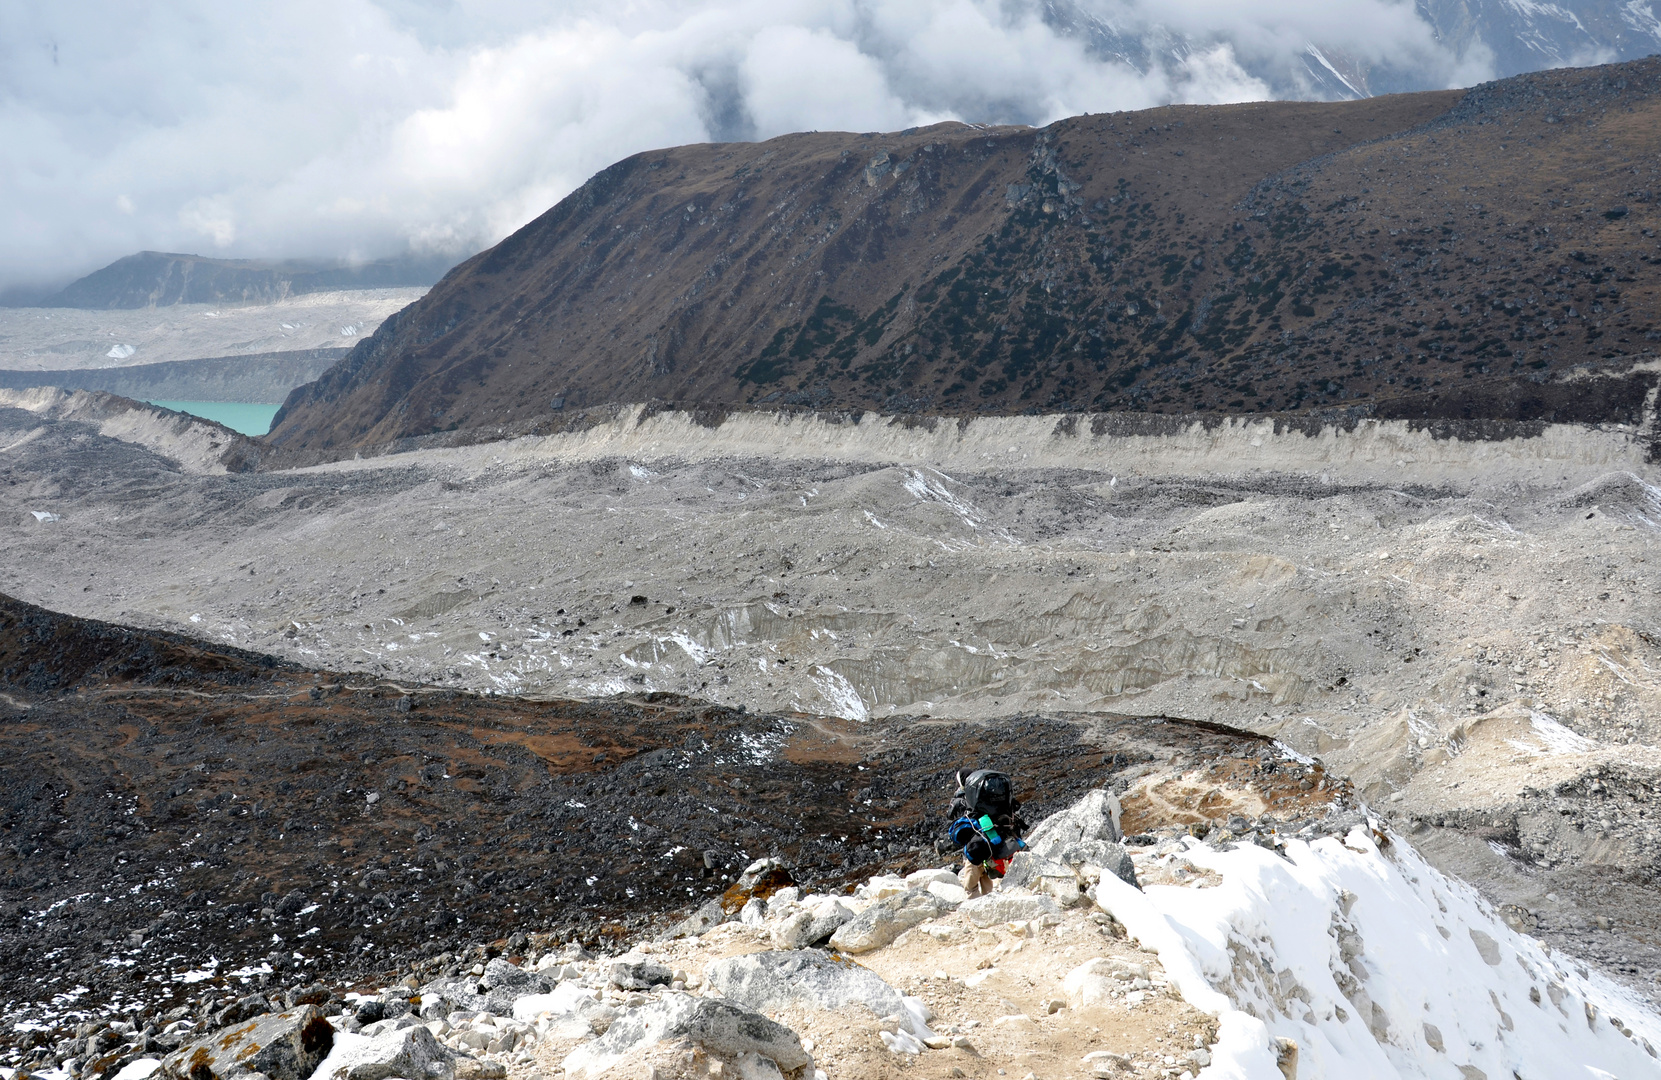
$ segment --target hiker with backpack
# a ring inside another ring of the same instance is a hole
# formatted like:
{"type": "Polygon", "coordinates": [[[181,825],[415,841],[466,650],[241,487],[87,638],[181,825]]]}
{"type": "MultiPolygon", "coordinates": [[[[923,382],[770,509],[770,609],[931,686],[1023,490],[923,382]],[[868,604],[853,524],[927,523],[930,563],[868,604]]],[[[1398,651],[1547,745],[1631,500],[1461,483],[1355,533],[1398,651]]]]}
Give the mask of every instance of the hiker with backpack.
{"type": "Polygon", "coordinates": [[[980,769],[966,775],[957,773],[958,786],[951,806],[946,840],[936,844],[942,854],[961,850],[966,862],[959,872],[959,880],[970,898],[992,891],[994,879],[1002,877],[1015,853],[1026,846],[1022,836],[1028,824],[1019,816],[1020,802],[1013,797],[1013,786],[1009,776],[996,770],[980,769]]]}

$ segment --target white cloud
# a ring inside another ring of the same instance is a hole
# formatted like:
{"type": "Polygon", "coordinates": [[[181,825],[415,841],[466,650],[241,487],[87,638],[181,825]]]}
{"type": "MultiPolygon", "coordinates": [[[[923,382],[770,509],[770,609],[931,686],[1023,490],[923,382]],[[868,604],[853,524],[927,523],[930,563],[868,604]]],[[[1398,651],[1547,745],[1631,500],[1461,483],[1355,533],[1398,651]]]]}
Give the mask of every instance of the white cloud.
{"type": "Polygon", "coordinates": [[[217,197],[201,197],[193,200],[180,210],[179,219],[181,224],[193,238],[207,238],[217,248],[227,248],[234,242],[236,235],[234,214],[224,199],[217,197]]]}
{"type": "Polygon", "coordinates": [[[751,40],[739,68],[744,98],[760,138],[804,130],[836,130],[885,131],[911,126],[916,114],[891,92],[880,61],[826,29],[808,29],[797,26],[770,26],[761,28],[751,40]]]}
{"type": "Polygon", "coordinates": [[[1225,42],[1190,53],[1179,64],[1186,99],[1190,101],[1220,104],[1263,99],[1271,96],[1269,88],[1263,81],[1249,74],[1239,63],[1230,44],[1225,42]]]}
{"type": "Polygon", "coordinates": [[[0,286],[77,274],[142,247],[254,256],[385,255],[413,247],[464,250],[489,244],[534,217],[605,165],[643,149],[711,139],[764,138],[799,129],[885,130],[949,119],[1042,124],[1077,112],[1140,108],[1173,101],[1223,102],[1310,91],[1301,58],[1311,41],[1358,64],[1389,64],[1432,86],[1486,76],[1484,56],[1461,58],[1441,47],[1409,3],[1396,0],[1074,0],[884,0],[570,0],[556,7],[524,0],[296,0],[270,5],[223,4],[217,0],[59,5],[0,0],[0,286]],[[1114,53],[1123,43],[1152,42],[1140,55],[1114,53]]]}

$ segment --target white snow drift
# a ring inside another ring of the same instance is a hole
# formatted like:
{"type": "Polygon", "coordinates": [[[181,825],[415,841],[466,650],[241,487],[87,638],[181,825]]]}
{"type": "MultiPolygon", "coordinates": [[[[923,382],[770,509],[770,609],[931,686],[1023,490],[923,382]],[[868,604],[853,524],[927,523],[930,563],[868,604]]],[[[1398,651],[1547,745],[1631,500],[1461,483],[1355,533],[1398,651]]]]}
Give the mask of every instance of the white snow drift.
{"type": "Polygon", "coordinates": [[[1470,887],[1441,875],[1404,843],[1358,827],[1345,840],[1289,841],[1282,855],[1252,844],[1221,851],[1195,841],[1171,846],[1173,854],[1223,877],[1214,889],[1151,885],[1143,893],[1108,876],[1096,889],[1096,900],[1151,949],[1189,1002],[1220,1017],[1220,1039],[1200,1080],[1281,1080],[1278,1061],[1295,1053],[1298,1080],[1384,1078],[1624,1078],[1661,1076],[1655,1045],[1661,1041],[1661,1018],[1614,982],[1510,929],[1470,887]]]}

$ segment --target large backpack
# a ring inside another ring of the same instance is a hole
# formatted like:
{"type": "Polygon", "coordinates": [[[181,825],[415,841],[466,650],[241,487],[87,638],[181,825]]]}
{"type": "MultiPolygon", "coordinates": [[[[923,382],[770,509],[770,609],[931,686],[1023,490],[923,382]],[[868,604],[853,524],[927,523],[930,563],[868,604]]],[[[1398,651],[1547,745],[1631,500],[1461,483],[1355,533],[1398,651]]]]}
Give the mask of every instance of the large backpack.
{"type": "Polygon", "coordinates": [[[964,805],[970,810],[973,817],[984,815],[991,817],[995,822],[1006,825],[1011,821],[1018,806],[1013,797],[1013,788],[1009,775],[993,770],[982,770],[973,771],[963,782],[962,797],[964,805]]]}

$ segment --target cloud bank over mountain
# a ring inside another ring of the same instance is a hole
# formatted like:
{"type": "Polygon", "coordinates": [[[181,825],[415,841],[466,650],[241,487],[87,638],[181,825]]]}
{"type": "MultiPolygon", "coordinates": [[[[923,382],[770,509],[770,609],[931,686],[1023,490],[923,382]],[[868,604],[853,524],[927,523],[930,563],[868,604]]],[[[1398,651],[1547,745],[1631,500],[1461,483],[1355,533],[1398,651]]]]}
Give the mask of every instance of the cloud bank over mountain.
{"type": "Polygon", "coordinates": [[[412,249],[462,251],[490,244],[531,219],[605,165],[641,149],[706,140],[762,139],[801,129],[891,130],[940,121],[1041,124],[1079,112],[1282,97],[1323,97],[1468,84],[1497,75],[1493,50],[1469,32],[1453,42],[1421,8],[1391,0],[1159,0],[645,0],[621,4],[577,0],[550,14],[546,5],[499,0],[298,0],[265,7],[211,3],[42,5],[0,0],[0,287],[66,278],[141,247],[237,256],[382,256],[412,249]]]}

